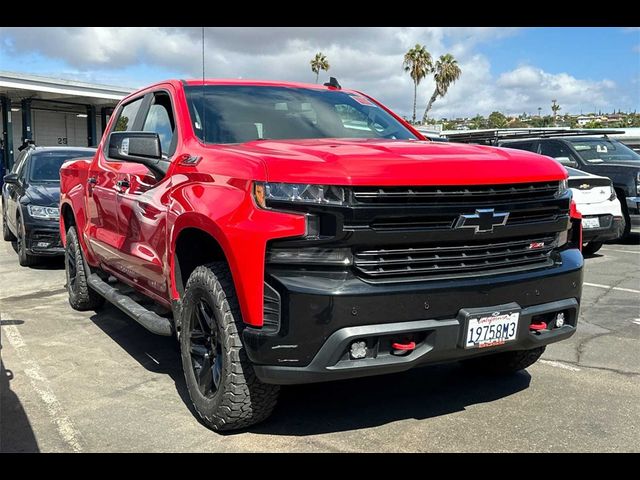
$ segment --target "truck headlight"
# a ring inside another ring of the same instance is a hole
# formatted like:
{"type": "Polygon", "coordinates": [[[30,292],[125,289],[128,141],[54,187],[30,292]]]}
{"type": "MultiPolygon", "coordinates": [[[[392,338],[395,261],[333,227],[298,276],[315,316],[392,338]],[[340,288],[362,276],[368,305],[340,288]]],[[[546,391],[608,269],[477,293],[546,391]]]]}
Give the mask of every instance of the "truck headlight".
{"type": "Polygon", "coordinates": [[[559,181],[558,190],[556,194],[557,197],[560,197],[566,193],[569,188],[568,185],[568,179],[564,179],[559,181]]]}
{"type": "Polygon", "coordinates": [[[263,208],[268,208],[269,201],[289,202],[294,203],[343,205],[345,202],[345,192],[343,188],[338,186],[303,184],[260,182],[254,182],[254,197],[258,205],[263,208]]]}
{"type": "Polygon", "coordinates": [[[48,207],[33,205],[27,205],[29,215],[33,218],[51,220],[59,220],[59,207],[48,207]]]}

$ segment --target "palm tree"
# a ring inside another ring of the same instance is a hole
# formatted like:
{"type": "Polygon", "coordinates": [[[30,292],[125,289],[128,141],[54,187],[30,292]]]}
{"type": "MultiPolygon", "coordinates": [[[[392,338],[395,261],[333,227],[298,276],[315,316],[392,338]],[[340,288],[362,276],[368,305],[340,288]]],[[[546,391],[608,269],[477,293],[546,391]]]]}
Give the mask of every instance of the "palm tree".
{"type": "Polygon", "coordinates": [[[557,113],[561,108],[559,104],[557,104],[557,100],[553,98],[552,103],[551,110],[553,111],[554,119],[554,126],[557,126],[557,113]]]}
{"type": "Polygon", "coordinates": [[[329,63],[325,55],[320,52],[318,52],[315,56],[310,62],[312,72],[316,74],[315,84],[316,82],[317,84],[320,70],[328,71],[330,67],[329,63]]]}
{"type": "Polygon", "coordinates": [[[413,110],[412,123],[415,123],[416,117],[417,87],[421,80],[431,73],[433,68],[432,63],[432,58],[430,54],[423,45],[417,44],[404,55],[403,65],[404,71],[409,73],[414,83],[414,93],[413,110]]]}
{"type": "Polygon", "coordinates": [[[438,97],[444,97],[446,94],[450,85],[456,81],[460,76],[462,71],[458,65],[457,61],[452,55],[447,53],[447,54],[440,56],[435,66],[435,73],[434,78],[436,85],[434,92],[430,99],[423,116],[423,124],[426,120],[428,112],[438,97]]]}

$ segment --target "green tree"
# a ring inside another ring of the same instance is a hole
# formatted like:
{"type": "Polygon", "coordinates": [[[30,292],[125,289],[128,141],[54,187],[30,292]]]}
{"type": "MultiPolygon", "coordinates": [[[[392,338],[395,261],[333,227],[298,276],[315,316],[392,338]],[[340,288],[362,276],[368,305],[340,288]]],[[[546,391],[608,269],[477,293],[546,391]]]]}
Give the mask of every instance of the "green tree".
{"type": "Polygon", "coordinates": [[[557,125],[557,112],[562,109],[561,108],[559,104],[557,104],[557,100],[553,99],[552,102],[551,110],[553,111],[554,123],[554,125],[557,125]]]}
{"type": "Polygon", "coordinates": [[[428,103],[424,113],[422,121],[425,122],[429,111],[438,97],[444,97],[446,94],[450,85],[454,83],[460,76],[462,71],[457,62],[457,61],[451,54],[447,53],[447,54],[440,56],[435,65],[434,73],[434,78],[436,85],[435,89],[428,103]]]}
{"type": "Polygon", "coordinates": [[[486,128],[486,121],[484,117],[479,114],[476,115],[476,116],[471,119],[471,128],[474,129],[479,129],[486,128]]]}
{"type": "Polygon", "coordinates": [[[423,45],[417,44],[405,53],[403,61],[403,68],[405,72],[408,72],[413,81],[414,85],[413,110],[412,123],[416,122],[417,87],[422,80],[433,70],[432,59],[431,55],[423,45]]]}
{"type": "Polygon", "coordinates": [[[316,74],[315,83],[318,83],[319,73],[321,70],[328,71],[330,67],[329,63],[325,55],[320,52],[318,52],[315,56],[310,62],[312,72],[316,74]]]}
{"type": "Polygon", "coordinates": [[[508,123],[507,119],[503,113],[495,111],[490,114],[488,118],[488,122],[489,128],[505,128],[508,123]]]}

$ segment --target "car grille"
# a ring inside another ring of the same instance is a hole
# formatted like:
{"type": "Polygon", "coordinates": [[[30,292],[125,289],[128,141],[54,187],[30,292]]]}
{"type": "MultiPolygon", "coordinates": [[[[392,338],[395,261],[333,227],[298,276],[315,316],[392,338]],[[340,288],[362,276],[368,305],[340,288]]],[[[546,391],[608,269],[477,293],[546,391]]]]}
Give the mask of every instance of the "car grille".
{"type": "Polygon", "coordinates": [[[439,279],[483,275],[545,267],[554,264],[550,257],[555,244],[555,236],[544,236],[546,237],[513,239],[497,242],[488,240],[480,241],[471,241],[455,245],[397,248],[389,249],[365,250],[354,252],[354,267],[365,277],[373,279],[379,278],[386,279],[397,277],[404,280],[410,277],[433,279],[439,279]]]}
{"type": "Polygon", "coordinates": [[[62,246],[60,234],[58,232],[48,231],[33,231],[30,235],[30,240],[32,245],[37,245],[38,242],[47,242],[51,245],[45,248],[61,248],[62,246]]]}
{"type": "Polygon", "coordinates": [[[356,202],[362,204],[410,204],[414,205],[429,204],[436,205],[457,204],[461,203],[467,205],[509,203],[520,201],[528,201],[553,199],[558,191],[558,182],[538,182],[534,183],[510,184],[501,185],[453,186],[397,187],[353,187],[353,197],[356,202]]]}

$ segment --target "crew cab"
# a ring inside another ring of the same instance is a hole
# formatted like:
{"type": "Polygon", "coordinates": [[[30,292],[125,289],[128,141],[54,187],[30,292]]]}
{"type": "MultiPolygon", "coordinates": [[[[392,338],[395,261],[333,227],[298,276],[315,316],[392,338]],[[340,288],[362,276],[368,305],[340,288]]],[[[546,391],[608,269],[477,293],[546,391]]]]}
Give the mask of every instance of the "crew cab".
{"type": "Polygon", "coordinates": [[[178,336],[187,388],[193,405],[205,424],[218,431],[245,427],[267,418],[275,405],[280,385],[344,379],[404,371],[417,366],[456,360],[483,371],[510,372],[528,367],[540,357],[546,345],[572,336],[577,326],[583,274],[580,215],[572,202],[565,168],[550,158],[523,151],[430,141],[386,107],[364,93],[343,88],[333,79],[325,85],[245,80],[165,81],[133,93],[118,104],[94,157],[67,162],[61,169],[60,230],[66,251],[65,262],[70,306],[78,310],[98,309],[106,298],[153,333],[178,336]]]}

